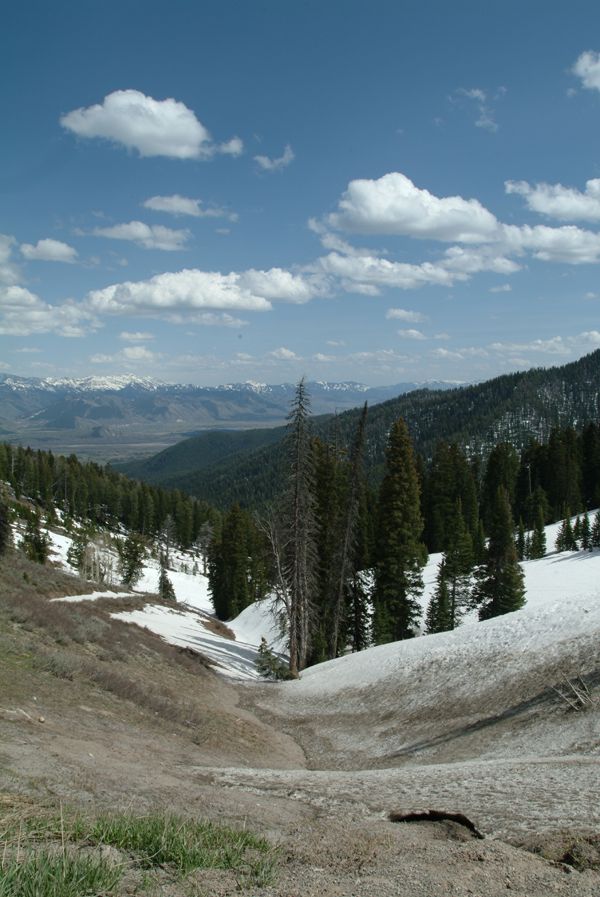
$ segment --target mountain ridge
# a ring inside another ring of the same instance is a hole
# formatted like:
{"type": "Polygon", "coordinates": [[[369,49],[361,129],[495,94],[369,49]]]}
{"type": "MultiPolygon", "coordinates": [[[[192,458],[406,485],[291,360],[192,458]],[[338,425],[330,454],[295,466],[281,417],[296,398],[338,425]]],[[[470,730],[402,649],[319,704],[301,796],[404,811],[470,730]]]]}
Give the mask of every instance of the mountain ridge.
{"type": "MultiPolygon", "coordinates": [[[[484,456],[497,442],[510,441],[519,449],[533,438],[545,440],[555,426],[582,428],[586,422],[600,420],[600,349],[582,358],[559,367],[535,369],[501,376],[478,384],[442,391],[420,390],[411,392],[370,407],[367,425],[366,467],[375,481],[383,461],[389,426],[400,416],[406,420],[416,449],[427,459],[438,441],[457,442],[472,456],[484,456]]],[[[254,448],[245,448],[237,434],[222,433],[218,457],[206,456],[207,434],[196,436],[143,462],[120,468],[129,475],[148,480],[154,484],[183,489],[222,508],[237,501],[248,508],[263,504],[275,498],[274,484],[285,482],[285,454],[280,441],[285,431],[282,426],[276,434],[255,437],[254,448]],[[185,459],[185,475],[177,466],[185,459]]],[[[338,444],[348,446],[351,442],[360,410],[350,409],[335,416],[335,434],[338,444]]],[[[331,428],[331,416],[314,420],[314,434],[326,439],[331,428]]]]}

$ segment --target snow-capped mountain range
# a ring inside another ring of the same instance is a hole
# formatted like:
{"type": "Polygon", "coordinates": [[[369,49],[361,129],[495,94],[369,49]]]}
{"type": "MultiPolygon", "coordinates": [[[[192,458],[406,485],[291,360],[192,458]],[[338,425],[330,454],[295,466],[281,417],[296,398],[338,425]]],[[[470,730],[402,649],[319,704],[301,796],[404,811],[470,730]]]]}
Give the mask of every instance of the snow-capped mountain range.
{"type": "MultiPolygon", "coordinates": [[[[0,374],[0,438],[27,443],[35,447],[86,453],[85,446],[95,448],[88,453],[103,458],[102,445],[127,446],[129,451],[143,443],[146,451],[171,444],[198,431],[215,428],[240,429],[279,425],[284,422],[295,390],[294,383],[270,384],[251,381],[213,386],[165,383],[153,378],[139,377],[132,374],[82,378],[29,378],[8,374],[0,374]]],[[[340,412],[365,403],[374,404],[420,388],[446,389],[459,384],[445,382],[405,383],[381,387],[370,387],[354,381],[336,382],[316,381],[308,384],[313,414],[340,412]]],[[[108,451],[103,457],[113,458],[116,451],[108,451]]]]}

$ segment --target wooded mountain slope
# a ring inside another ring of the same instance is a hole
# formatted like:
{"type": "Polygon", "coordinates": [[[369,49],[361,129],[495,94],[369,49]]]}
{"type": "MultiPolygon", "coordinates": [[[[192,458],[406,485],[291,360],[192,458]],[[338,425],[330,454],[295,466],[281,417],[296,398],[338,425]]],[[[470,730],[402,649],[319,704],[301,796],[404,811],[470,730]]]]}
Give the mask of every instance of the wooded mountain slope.
{"type": "MultiPolygon", "coordinates": [[[[399,416],[405,419],[417,451],[426,457],[430,456],[437,441],[457,442],[471,455],[485,455],[499,441],[509,441],[520,449],[531,437],[546,441],[553,427],[571,425],[577,428],[600,418],[600,349],[574,362],[560,367],[533,370],[501,376],[480,384],[444,391],[419,390],[371,407],[368,416],[366,463],[371,476],[377,479],[389,428],[399,416]]],[[[285,429],[281,427],[275,430],[201,434],[185,441],[144,462],[128,464],[125,470],[129,475],[174,488],[181,488],[223,509],[236,501],[248,507],[259,506],[271,500],[285,483],[285,462],[281,442],[285,429]]],[[[349,445],[361,410],[353,409],[334,417],[328,415],[314,421],[314,432],[322,438],[335,437],[341,444],[349,445]]]]}

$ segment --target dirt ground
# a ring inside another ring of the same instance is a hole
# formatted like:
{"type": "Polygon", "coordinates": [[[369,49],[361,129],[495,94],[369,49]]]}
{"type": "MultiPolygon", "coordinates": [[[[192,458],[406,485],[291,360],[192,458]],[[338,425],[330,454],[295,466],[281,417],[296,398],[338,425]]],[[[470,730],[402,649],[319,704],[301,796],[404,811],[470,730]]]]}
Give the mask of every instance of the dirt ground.
{"type": "MultiPolygon", "coordinates": [[[[139,650],[124,659],[102,658],[93,645],[67,642],[59,650],[78,659],[70,673],[38,660],[52,647],[42,629],[0,612],[0,799],[41,807],[63,805],[90,810],[128,808],[141,812],[156,808],[243,826],[266,835],[279,849],[279,869],[275,884],[248,891],[257,897],[432,897],[439,895],[497,895],[599,897],[600,873],[580,863],[581,872],[564,862],[567,844],[583,844],[583,834],[598,832],[598,763],[593,751],[547,758],[514,756],[510,759],[420,761],[415,755],[393,767],[368,769],[368,757],[359,766],[330,769],[322,738],[314,740],[314,752],[306,721],[293,720],[281,725],[280,686],[233,686],[202,665],[188,669],[154,646],[153,637],[138,630],[139,650]],[[487,837],[480,841],[464,828],[448,822],[392,823],[389,813],[433,808],[466,814],[487,837]],[[79,664],[90,659],[146,685],[134,701],[121,693],[110,678],[91,678],[79,664]],[[153,708],[151,697],[166,690],[194,710],[189,722],[176,713],[171,721],[153,708]],[[525,842],[554,860],[545,859],[516,845],[525,842]]],[[[213,870],[198,874],[193,894],[217,897],[239,894],[239,883],[230,873],[213,870]]],[[[157,893],[187,897],[190,891],[171,884],[157,893]]],[[[501,729],[498,738],[511,738],[509,729],[501,729]]]]}

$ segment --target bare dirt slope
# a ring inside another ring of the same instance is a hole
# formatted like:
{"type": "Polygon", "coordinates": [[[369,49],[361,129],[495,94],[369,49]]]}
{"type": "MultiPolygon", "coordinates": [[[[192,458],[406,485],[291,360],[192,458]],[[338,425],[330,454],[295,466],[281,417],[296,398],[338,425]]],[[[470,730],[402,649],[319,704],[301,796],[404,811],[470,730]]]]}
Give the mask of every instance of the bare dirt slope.
{"type": "MultiPolygon", "coordinates": [[[[475,840],[463,827],[440,823],[395,824],[388,820],[389,812],[436,805],[471,815],[481,829],[515,838],[528,830],[538,832],[570,826],[596,825],[596,767],[593,753],[539,760],[536,768],[532,758],[475,760],[476,743],[469,746],[467,761],[441,754],[420,764],[415,754],[389,768],[369,768],[368,712],[356,719],[364,733],[365,755],[360,763],[333,763],[326,747],[338,738],[331,722],[304,705],[300,716],[286,716],[294,686],[232,687],[203,664],[135,627],[113,622],[101,605],[55,605],[47,600],[65,588],[50,572],[32,589],[32,569],[15,557],[0,570],[3,589],[0,599],[0,800],[33,802],[37,806],[64,805],[100,808],[132,807],[140,812],[155,807],[246,826],[266,834],[281,847],[277,883],[251,890],[253,894],[286,897],[467,894],[569,895],[591,897],[600,893],[600,876],[595,870],[570,871],[498,839],[475,840]]],[[[216,896],[239,893],[238,883],[225,872],[204,872],[197,893],[216,896]]],[[[562,856],[573,837],[565,834],[553,856],[562,856]]],[[[186,891],[173,886],[162,892],[183,897],[186,891]]],[[[498,730],[498,737],[510,737],[510,729],[498,730]]]]}

